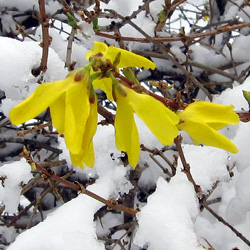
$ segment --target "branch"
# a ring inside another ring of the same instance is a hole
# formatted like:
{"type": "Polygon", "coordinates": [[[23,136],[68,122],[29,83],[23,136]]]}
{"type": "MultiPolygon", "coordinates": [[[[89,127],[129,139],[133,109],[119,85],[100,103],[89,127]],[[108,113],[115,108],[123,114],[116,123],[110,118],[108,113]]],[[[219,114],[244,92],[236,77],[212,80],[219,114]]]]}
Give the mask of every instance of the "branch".
{"type": "Polygon", "coordinates": [[[72,44],[74,40],[75,30],[74,26],[73,28],[72,26],[70,35],[68,39],[67,51],[66,60],[65,67],[67,67],[70,72],[72,69],[71,59],[72,49],[72,44]]]}
{"type": "Polygon", "coordinates": [[[203,205],[207,210],[208,211],[214,216],[216,217],[216,219],[232,230],[241,240],[249,246],[250,246],[250,241],[245,237],[237,230],[227,222],[220,216],[214,211],[205,203],[203,205]]]}
{"type": "MultiPolygon", "coordinates": [[[[198,62],[193,62],[195,61],[188,60],[188,64],[195,67],[203,69],[214,74],[218,74],[233,80],[239,82],[239,83],[243,83],[244,81],[244,79],[239,79],[239,76],[234,75],[224,71],[211,66],[205,65],[198,62]]],[[[163,59],[168,59],[168,57],[167,57],[161,53],[145,51],[139,51],[135,50],[134,53],[148,57],[153,57],[163,59]]]]}
{"type": "MultiPolygon", "coordinates": [[[[169,53],[165,47],[163,45],[156,41],[146,33],[139,27],[128,18],[122,16],[112,10],[106,10],[108,11],[115,14],[121,19],[129,24],[144,36],[147,40],[155,45],[166,58],[179,68],[186,76],[186,77],[190,79],[195,86],[200,88],[206,95],[209,99],[211,102],[212,100],[212,96],[206,88],[189,72],[171,55],[169,53]]],[[[185,41],[185,37],[184,40],[181,41],[185,41]]],[[[250,26],[250,21],[249,24],[250,26]]]]}
{"type": "Polygon", "coordinates": [[[37,69],[33,69],[32,72],[32,73],[34,76],[38,76],[41,72],[45,72],[47,69],[47,63],[48,59],[49,47],[51,43],[51,38],[49,35],[48,28],[49,30],[49,18],[48,20],[46,16],[45,5],[45,0],[38,0],[39,2],[40,18],[40,22],[42,26],[42,43],[40,43],[40,47],[41,46],[43,50],[42,52],[42,56],[40,65],[37,69]]]}
{"type": "MultiPolygon", "coordinates": [[[[209,36],[216,35],[223,33],[228,32],[239,29],[245,28],[250,26],[250,22],[246,22],[244,23],[233,25],[232,26],[226,25],[221,27],[216,30],[204,32],[205,33],[200,33],[189,35],[182,36],[178,35],[169,37],[158,37],[160,38],[154,37],[152,38],[155,42],[160,43],[167,42],[186,41],[191,41],[198,38],[204,38],[209,36]]],[[[126,37],[122,36],[118,39],[125,41],[130,41],[142,43],[151,43],[153,42],[146,38],[142,38],[126,37]]],[[[116,40],[117,39],[117,35],[112,35],[100,32],[101,31],[95,31],[96,35],[116,40]]]]}
{"type": "Polygon", "coordinates": [[[181,146],[182,138],[181,136],[177,136],[174,141],[180,157],[183,166],[183,170],[182,170],[186,175],[188,180],[192,183],[197,194],[199,195],[203,193],[199,185],[197,185],[191,174],[190,170],[190,166],[187,162],[186,160],[181,146]]]}
{"type": "Polygon", "coordinates": [[[0,138],[0,143],[17,143],[27,145],[31,145],[38,148],[43,148],[50,151],[55,153],[57,154],[61,154],[62,152],[62,150],[52,147],[46,143],[44,143],[37,141],[29,139],[15,138],[0,138]]]}
{"type": "Polygon", "coordinates": [[[126,213],[128,213],[134,216],[138,211],[131,208],[126,207],[121,205],[116,202],[115,202],[108,200],[105,199],[86,189],[85,188],[83,185],[77,182],[75,182],[73,183],[62,178],[57,175],[56,175],[54,171],[49,169],[48,170],[43,167],[35,162],[33,160],[33,163],[37,166],[35,167],[39,170],[49,178],[53,179],[73,189],[77,190],[77,191],[93,198],[108,206],[108,207],[113,209],[122,211],[126,213]]]}

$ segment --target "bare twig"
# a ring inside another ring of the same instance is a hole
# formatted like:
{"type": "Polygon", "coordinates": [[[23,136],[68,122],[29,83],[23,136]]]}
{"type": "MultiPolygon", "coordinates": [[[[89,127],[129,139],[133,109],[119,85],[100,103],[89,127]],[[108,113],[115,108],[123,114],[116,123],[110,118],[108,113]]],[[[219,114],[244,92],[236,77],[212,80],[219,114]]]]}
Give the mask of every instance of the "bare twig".
{"type": "MultiPolygon", "coordinates": [[[[150,36],[146,33],[139,27],[128,18],[122,16],[112,10],[106,10],[112,13],[114,13],[120,17],[121,19],[129,24],[144,36],[147,40],[155,45],[160,51],[164,56],[166,56],[169,61],[170,61],[186,75],[195,86],[200,88],[206,95],[209,99],[210,101],[212,100],[212,96],[204,86],[189,72],[171,55],[163,45],[156,41],[150,36]]],[[[181,40],[185,42],[185,38],[181,40]]]]}
{"type": "Polygon", "coordinates": [[[62,153],[62,150],[52,147],[46,143],[44,143],[37,141],[29,139],[17,138],[0,138],[0,143],[18,143],[26,145],[31,145],[41,149],[42,148],[46,149],[47,150],[51,151],[55,153],[60,154],[62,153]]]}
{"type": "MultiPolygon", "coordinates": [[[[169,42],[184,41],[182,40],[189,41],[193,41],[194,39],[201,38],[210,37],[208,36],[217,35],[223,33],[240,29],[250,26],[250,22],[244,22],[246,23],[242,23],[234,25],[226,25],[219,28],[215,30],[206,32],[193,34],[189,35],[185,35],[185,37],[180,36],[178,35],[169,37],[165,37],[151,38],[156,42],[161,43],[165,42],[169,42]]],[[[146,38],[123,37],[122,37],[122,36],[118,39],[125,41],[130,41],[142,43],[152,43],[152,41],[146,38]]],[[[118,38],[114,35],[112,35],[96,31],[96,35],[116,40],[118,38]]]]}
{"type": "Polygon", "coordinates": [[[232,230],[241,240],[249,246],[250,246],[250,241],[245,237],[237,230],[231,225],[220,216],[205,203],[203,205],[207,210],[208,211],[214,216],[216,217],[216,219],[232,230]]]}
{"type": "Polygon", "coordinates": [[[71,32],[68,39],[67,51],[66,60],[65,67],[67,67],[70,72],[72,70],[71,63],[72,46],[74,39],[75,32],[75,28],[73,26],[71,29],[71,32]]]}
{"type": "MultiPolygon", "coordinates": [[[[244,81],[244,79],[240,78],[239,80],[239,76],[234,75],[219,69],[214,67],[202,64],[198,62],[193,62],[195,61],[188,60],[188,64],[194,67],[200,68],[205,70],[209,72],[209,74],[218,74],[233,80],[239,82],[239,83],[243,83],[244,81]]],[[[147,57],[153,57],[163,59],[168,59],[166,56],[160,53],[155,52],[143,51],[137,51],[137,50],[133,52],[147,57]]]]}
{"type": "Polygon", "coordinates": [[[183,166],[183,170],[182,171],[186,174],[187,178],[193,185],[195,190],[199,197],[203,193],[200,186],[196,184],[196,183],[191,174],[190,170],[190,166],[187,162],[186,160],[181,146],[182,138],[181,136],[177,136],[174,141],[176,145],[176,147],[179,153],[180,158],[183,166]]]}
{"type": "Polygon", "coordinates": [[[42,57],[40,65],[37,69],[33,69],[32,71],[33,75],[37,76],[41,73],[39,72],[45,72],[47,69],[47,64],[49,49],[49,47],[51,43],[51,38],[49,35],[48,28],[49,30],[49,18],[48,20],[46,16],[45,5],[45,0],[38,0],[39,2],[40,18],[40,22],[42,26],[42,42],[40,45],[43,49],[42,53],[42,57]]]}
{"type": "Polygon", "coordinates": [[[33,161],[33,163],[35,163],[37,169],[39,170],[49,178],[51,178],[67,186],[80,192],[97,200],[104,204],[113,209],[119,210],[130,214],[135,215],[138,211],[131,208],[125,207],[115,202],[112,202],[103,198],[88,190],[78,183],[73,183],[62,178],[55,174],[55,172],[46,169],[40,165],[33,161]]]}

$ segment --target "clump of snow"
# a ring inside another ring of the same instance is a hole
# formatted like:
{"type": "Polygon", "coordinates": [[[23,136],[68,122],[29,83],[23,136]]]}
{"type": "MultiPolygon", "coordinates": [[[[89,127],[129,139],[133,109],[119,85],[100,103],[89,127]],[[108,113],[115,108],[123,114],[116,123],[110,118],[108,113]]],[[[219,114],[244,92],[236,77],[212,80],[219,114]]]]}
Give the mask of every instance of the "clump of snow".
{"type": "Polygon", "coordinates": [[[234,110],[237,111],[245,110],[246,112],[249,108],[248,104],[247,102],[243,96],[243,92],[241,91],[245,90],[249,91],[250,89],[250,77],[248,77],[244,82],[243,84],[239,85],[236,82],[234,85],[233,89],[227,89],[224,91],[219,95],[215,95],[214,98],[213,102],[220,104],[230,105],[228,104],[230,104],[234,106],[234,110]]]}
{"type": "MultiPolygon", "coordinates": [[[[227,170],[227,164],[230,162],[226,159],[228,158],[228,153],[224,150],[212,147],[206,146],[183,145],[183,152],[185,156],[187,162],[190,166],[190,170],[193,177],[196,183],[201,186],[201,189],[205,192],[212,188],[216,181],[224,181],[229,179],[229,174],[227,170]]],[[[183,174],[180,170],[184,168],[183,167],[180,159],[178,159],[178,166],[177,171],[183,174]]]]}
{"type": "Polygon", "coordinates": [[[172,250],[199,250],[203,249],[199,244],[195,234],[193,221],[198,213],[196,196],[192,185],[180,176],[180,178],[176,177],[172,179],[170,183],[168,183],[161,178],[157,181],[157,188],[154,194],[149,197],[147,205],[137,214],[139,228],[136,234],[134,242],[141,247],[148,246],[147,250],[163,250],[167,249],[172,250]]]}
{"type": "Polygon", "coordinates": [[[232,154],[232,160],[236,162],[236,165],[238,169],[240,172],[242,171],[249,166],[249,153],[247,149],[250,147],[250,141],[245,139],[250,137],[250,130],[249,123],[240,123],[237,132],[233,141],[237,146],[239,150],[240,151],[236,154],[232,154]]]}
{"type": "Polygon", "coordinates": [[[233,226],[239,224],[240,224],[246,221],[246,217],[250,215],[250,201],[249,196],[250,184],[249,179],[250,181],[250,167],[248,167],[238,176],[235,188],[236,189],[236,193],[234,197],[229,203],[226,212],[226,217],[229,223],[233,225],[233,226]]]}
{"type": "MultiPolygon", "coordinates": [[[[21,42],[10,38],[0,37],[0,47],[5,49],[0,49],[0,55],[2,62],[0,70],[0,89],[5,92],[6,97],[12,100],[20,100],[26,98],[37,86],[36,82],[36,78],[32,75],[31,71],[40,65],[42,50],[38,43],[31,41],[21,42]]],[[[59,58],[57,54],[51,48],[49,52],[48,65],[48,69],[44,76],[44,81],[51,81],[63,79],[67,73],[64,68],[64,64],[59,58]]]]}
{"type": "Polygon", "coordinates": [[[22,187],[20,186],[27,183],[33,177],[31,173],[31,168],[29,164],[24,161],[26,160],[20,160],[20,161],[9,163],[7,163],[0,167],[1,184],[0,185],[0,202],[5,205],[5,212],[10,213],[15,213],[17,212],[17,208],[20,201],[20,196],[22,187]]]}
{"type": "MultiPolygon", "coordinates": [[[[236,38],[233,44],[232,55],[233,53],[233,59],[237,62],[248,62],[249,60],[250,52],[249,54],[249,49],[247,45],[249,44],[250,40],[249,36],[240,35],[240,36],[236,38]]],[[[223,52],[226,54],[228,58],[231,58],[229,49],[228,48],[224,48],[223,52]]]]}

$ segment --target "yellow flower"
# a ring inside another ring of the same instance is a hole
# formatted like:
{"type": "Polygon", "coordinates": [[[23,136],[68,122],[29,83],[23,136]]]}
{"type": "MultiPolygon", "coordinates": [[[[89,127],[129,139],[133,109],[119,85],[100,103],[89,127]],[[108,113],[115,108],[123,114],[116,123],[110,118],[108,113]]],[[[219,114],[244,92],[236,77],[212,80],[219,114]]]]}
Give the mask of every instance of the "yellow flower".
{"type": "Polygon", "coordinates": [[[53,124],[59,133],[64,133],[66,144],[70,152],[72,161],[75,166],[82,166],[82,162],[91,167],[94,165],[94,154],[92,142],[92,138],[95,133],[97,125],[97,99],[90,83],[88,85],[89,76],[89,72],[86,72],[87,67],[81,68],[83,69],[72,71],[65,80],[44,83],[38,86],[36,90],[26,99],[11,110],[9,114],[12,124],[17,125],[35,117],[49,107],[51,114],[53,124]]]}
{"type": "Polygon", "coordinates": [[[217,132],[217,130],[223,128],[229,124],[236,124],[239,122],[239,118],[237,114],[233,110],[234,107],[231,105],[223,105],[211,103],[203,101],[199,101],[191,104],[182,112],[178,114],[181,120],[180,124],[178,126],[179,129],[187,132],[190,136],[193,141],[196,145],[203,144],[215,147],[221,148],[228,151],[233,153],[237,153],[238,151],[237,147],[229,139],[217,132]]]}
{"type": "Polygon", "coordinates": [[[128,51],[123,49],[118,48],[113,46],[107,46],[105,43],[94,41],[94,46],[86,55],[86,59],[89,60],[91,56],[96,55],[101,53],[102,54],[102,58],[107,59],[109,59],[113,64],[118,54],[121,53],[120,59],[117,65],[118,68],[129,67],[143,67],[149,69],[149,68],[154,69],[156,68],[155,64],[151,61],[144,57],[128,51]]]}
{"type": "Polygon", "coordinates": [[[160,102],[152,97],[145,94],[140,94],[129,88],[119,85],[118,87],[114,84],[114,95],[117,105],[117,111],[115,120],[116,138],[116,145],[119,151],[123,151],[127,153],[129,162],[132,167],[136,167],[139,159],[140,150],[139,137],[137,128],[134,119],[134,111],[140,119],[142,119],[155,136],[159,139],[159,141],[165,145],[173,144],[174,138],[178,135],[178,130],[176,126],[179,121],[179,117],[166,107],[160,102]]]}
{"type": "MultiPolygon", "coordinates": [[[[86,59],[89,60],[93,56],[98,55],[96,54],[101,54],[103,59],[109,59],[113,64],[120,52],[120,56],[118,64],[116,66],[117,68],[130,67],[143,67],[147,69],[155,69],[156,65],[151,61],[144,57],[128,51],[123,49],[118,48],[113,46],[107,46],[105,43],[94,41],[94,46],[86,55],[86,59]]],[[[113,101],[112,90],[112,80],[109,78],[104,77],[106,78],[103,78],[97,79],[93,81],[93,85],[95,89],[101,89],[106,93],[109,100],[113,101]]]]}

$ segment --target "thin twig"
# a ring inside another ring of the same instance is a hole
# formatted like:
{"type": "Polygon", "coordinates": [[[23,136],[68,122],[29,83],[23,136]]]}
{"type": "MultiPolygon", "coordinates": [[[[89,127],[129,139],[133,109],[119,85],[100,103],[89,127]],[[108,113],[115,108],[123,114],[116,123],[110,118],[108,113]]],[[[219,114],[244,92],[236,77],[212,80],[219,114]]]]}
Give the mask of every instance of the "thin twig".
{"type": "Polygon", "coordinates": [[[43,48],[42,52],[42,56],[40,65],[37,69],[33,69],[32,71],[33,75],[37,76],[41,73],[39,72],[45,72],[47,69],[47,63],[48,59],[49,47],[51,43],[51,37],[50,39],[48,28],[49,30],[49,18],[48,20],[46,16],[45,5],[45,0],[38,0],[39,4],[40,16],[40,22],[42,26],[42,43],[39,45],[43,48]]]}
{"type": "MultiPolygon", "coordinates": [[[[112,13],[114,13],[120,17],[121,19],[129,24],[139,32],[147,39],[157,47],[164,56],[166,56],[169,61],[170,61],[180,69],[192,82],[195,86],[200,88],[206,95],[209,99],[210,101],[212,100],[212,96],[206,88],[189,72],[172,56],[171,56],[167,50],[163,45],[156,41],[139,27],[128,18],[122,16],[112,10],[106,10],[109,11],[112,13]]],[[[185,41],[185,39],[182,40],[185,41]]]]}
{"type": "Polygon", "coordinates": [[[183,170],[182,171],[186,174],[187,178],[193,185],[196,192],[199,196],[203,193],[200,186],[196,184],[196,183],[191,174],[190,170],[190,166],[187,162],[186,160],[181,146],[182,138],[181,136],[177,136],[174,141],[180,157],[183,166],[183,170]]]}
{"type": "Polygon", "coordinates": [[[232,230],[241,240],[249,246],[250,246],[250,241],[245,237],[237,230],[231,225],[220,216],[205,203],[203,205],[207,210],[208,211],[214,216],[216,217],[216,219],[232,230]]]}
{"type": "Polygon", "coordinates": [[[67,52],[66,58],[65,67],[67,67],[70,72],[72,70],[71,66],[71,62],[72,46],[74,40],[75,30],[75,29],[73,26],[71,29],[71,32],[68,39],[67,52]]]}
{"type": "Polygon", "coordinates": [[[63,153],[61,152],[63,151],[57,148],[52,147],[46,143],[44,143],[37,141],[29,139],[17,138],[0,138],[0,143],[17,143],[27,145],[31,145],[36,147],[37,148],[43,148],[47,150],[51,151],[55,153],[59,154],[63,153]]]}
{"type": "MultiPolygon", "coordinates": [[[[186,35],[183,37],[178,35],[169,37],[152,37],[152,39],[156,42],[160,43],[167,42],[173,42],[186,40],[184,41],[190,41],[194,40],[198,38],[204,38],[209,36],[216,35],[223,33],[240,29],[250,26],[250,22],[244,22],[246,23],[242,23],[230,26],[228,25],[223,26],[215,30],[201,33],[198,33],[190,35],[186,35]]],[[[130,41],[142,43],[152,43],[152,41],[151,41],[146,38],[142,38],[126,37],[122,36],[118,39],[125,41],[130,41]]],[[[116,40],[117,36],[104,33],[103,33],[99,31],[95,31],[96,35],[116,40]]]]}
{"type": "Polygon", "coordinates": [[[62,178],[58,176],[52,171],[50,171],[50,172],[40,165],[35,162],[32,163],[35,163],[37,169],[39,170],[49,178],[51,178],[69,187],[78,191],[99,201],[104,204],[113,209],[119,210],[130,214],[135,215],[138,211],[131,208],[125,207],[117,203],[114,203],[101,197],[90,191],[82,187],[84,186],[80,185],[78,184],[80,183],[73,183],[62,178]]]}
{"type": "Polygon", "coordinates": [[[163,172],[169,176],[170,178],[173,177],[173,174],[170,173],[168,169],[163,166],[154,156],[154,155],[151,154],[149,155],[152,160],[161,168],[163,172]]]}
{"type": "MultiPolygon", "coordinates": [[[[239,80],[239,76],[234,75],[224,71],[217,68],[196,62],[189,60],[188,59],[188,64],[194,67],[200,68],[205,70],[209,72],[211,74],[212,71],[212,74],[218,74],[233,80],[239,82],[239,83],[243,83],[244,81],[244,79],[240,78],[239,80]]],[[[153,57],[163,59],[167,59],[169,58],[160,53],[155,52],[143,51],[139,51],[135,50],[137,51],[133,51],[134,53],[148,57],[153,57]]]]}

